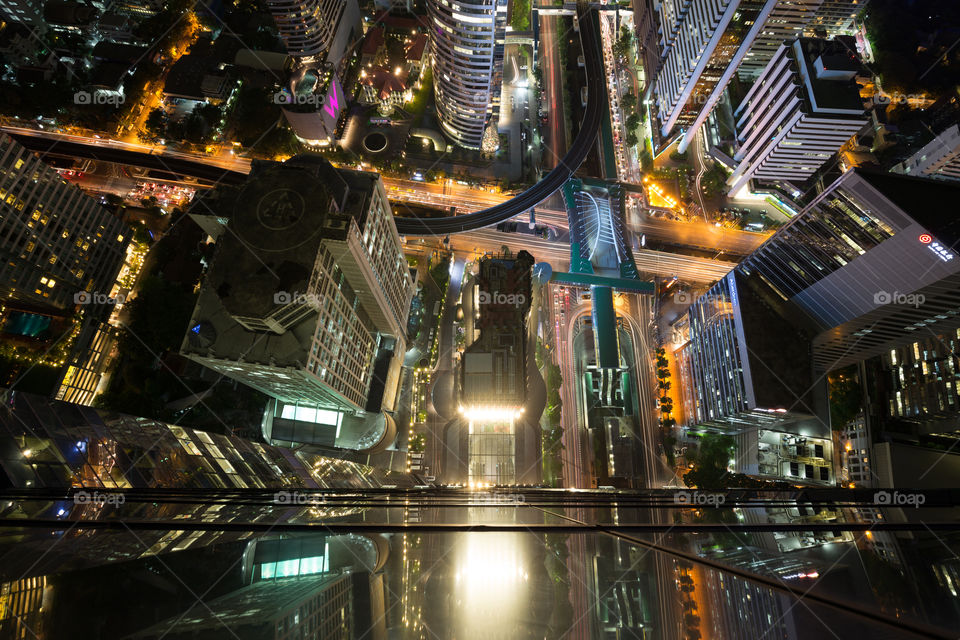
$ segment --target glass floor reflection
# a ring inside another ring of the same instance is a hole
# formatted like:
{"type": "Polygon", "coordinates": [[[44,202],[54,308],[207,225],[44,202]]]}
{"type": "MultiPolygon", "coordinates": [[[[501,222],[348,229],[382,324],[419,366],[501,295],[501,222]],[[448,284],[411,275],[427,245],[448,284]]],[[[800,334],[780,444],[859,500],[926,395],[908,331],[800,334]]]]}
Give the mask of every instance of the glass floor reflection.
{"type": "Polygon", "coordinates": [[[868,633],[873,638],[955,637],[960,615],[957,515],[950,490],[929,495],[923,509],[867,508],[864,493],[731,491],[718,509],[676,504],[670,491],[549,491],[530,487],[477,492],[458,489],[383,489],[359,493],[337,490],[307,492],[146,490],[106,491],[4,490],[0,502],[0,638],[141,638],[145,639],[350,638],[360,639],[537,638],[849,638],[868,633]]]}

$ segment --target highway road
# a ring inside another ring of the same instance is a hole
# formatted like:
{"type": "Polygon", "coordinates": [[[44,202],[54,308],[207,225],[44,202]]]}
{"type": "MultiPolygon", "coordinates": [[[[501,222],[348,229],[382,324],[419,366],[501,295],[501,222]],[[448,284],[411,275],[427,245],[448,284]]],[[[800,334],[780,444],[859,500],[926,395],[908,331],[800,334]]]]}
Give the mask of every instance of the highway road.
{"type": "Polygon", "coordinates": [[[542,155],[544,168],[555,169],[567,146],[562,94],[563,88],[563,71],[560,64],[558,42],[558,30],[559,16],[540,14],[540,29],[542,60],[544,72],[543,79],[546,85],[546,107],[543,111],[547,114],[549,126],[545,128],[544,145],[546,151],[542,155]]]}

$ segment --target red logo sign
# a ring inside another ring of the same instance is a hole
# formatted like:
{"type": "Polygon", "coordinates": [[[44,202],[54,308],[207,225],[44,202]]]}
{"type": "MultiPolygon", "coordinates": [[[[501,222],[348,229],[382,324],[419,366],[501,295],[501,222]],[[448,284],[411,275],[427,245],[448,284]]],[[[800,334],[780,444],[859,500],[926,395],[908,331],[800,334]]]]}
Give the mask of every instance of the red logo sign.
{"type": "Polygon", "coordinates": [[[922,234],[919,236],[919,240],[921,243],[928,244],[933,241],[933,237],[929,234],[922,234]]]}

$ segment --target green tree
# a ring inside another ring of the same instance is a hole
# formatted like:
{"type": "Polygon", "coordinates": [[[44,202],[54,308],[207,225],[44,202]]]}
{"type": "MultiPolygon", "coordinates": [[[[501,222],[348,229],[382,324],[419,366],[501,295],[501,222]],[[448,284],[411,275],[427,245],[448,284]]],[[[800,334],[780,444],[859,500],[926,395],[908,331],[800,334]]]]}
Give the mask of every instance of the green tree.
{"type": "Polygon", "coordinates": [[[828,377],[831,424],[834,430],[841,430],[861,413],[862,405],[862,397],[856,364],[832,373],[828,377]]]}
{"type": "Polygon", "coordinates": [[[624,112],[633,111],[637,104],[637,97],[631,91],[621,97],[621,104],[624,112]]]}
{"type": "Polygon", "coordinates": [[[152,142],[165,137],[168,121],[167,116],[162,108],[156,108],[151,110],[144,123],[144,130],[140,135],[141,139],[152,142]]]}

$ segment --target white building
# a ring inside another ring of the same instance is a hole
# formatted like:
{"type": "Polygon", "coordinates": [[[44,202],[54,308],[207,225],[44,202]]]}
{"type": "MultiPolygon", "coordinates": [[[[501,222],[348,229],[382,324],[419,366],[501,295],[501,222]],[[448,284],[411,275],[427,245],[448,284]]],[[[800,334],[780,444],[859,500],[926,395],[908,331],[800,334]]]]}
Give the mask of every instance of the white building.
{"type": "Polygon", "coordinates": [[[431,24],[431,50],[433,61],[433,79],[438,116],[443,130],[456,144],[472,149],[480,149],[486,123],[498,120],[508,2],[504,0],[472,0],[456,3],[445,0],[428,0],[428,13],[431,24]]]}
{"type": "Polygon", "coordinates": [[[357,0],[268,0],[267,4],[277,26],[280,35],[289,54],[294,57],[306,60],[328,60],[338,66],[350,42],[362,34],[359,8],[357,0]]]}
{"type": "Polygon", "coordinates": [[[736,194],[755,178],[772,181],[786,181],[796,186],[802,184],[868,122],[855,80],[860,66],[859,60],[839,42],[801,38],[788,45],[782,45],[734,113],[739,149],[733,158],[738,164],[728,181],[730,194],[736,194]]]}
{"type": "Polygon", "coordinates": [[[791,41],[802,35],[805,29],[815,18],[825,0],[794,0],[779,3],[775,6],[768,19],[738,68],[739,78],[751,80],[759,76],[782,44],[786,41],[791,41]]]}
{"type": "Polygon", "coordinates": [[[662,138],[669,140],[682,133],[678,151],[684,152],[695,134],[724,97],[726,87],[735,73],[748,80],[757,76],[784,41],[792,40],[814,29],[831,36],[849,32],[854,16],[865,4],[865,0],[663,0],[660,5],[660,55],[662,66],[654,83],[655,109],[662,138]]]}
{"type": "MultiPolygon", "coordinates": [[[[341,427],[362,416],[363,431],[372,424],[382,429],[381,408],[393,409],[405,347],[406,323],[414,288],[382,182],[376,174],[334,168],[320,156],[302,156],[255,172],[241,189],[222,188],[207,197],[212,214],[199,221],[208,232],[219,236],[216,254],[202,288],[182,349],[183,355],[298,409],[288,416],[279,406],[277,419],[303,421],[299,415],[325,416],[342,441],[341,427]],[[218,217],[227,217],[226,233],[218,217]]],[[[312,437],[281,437],[274,433],[274,440],[312,442],[312,437]]]]}
{"type": "Polygon", "coordinates": [[[767,0],[761,3],[738,0],[665,0],[661,12],[661,47],[663,63],[655,82],[656,112],[662,138],[669,139],[679,132],[685,132],[677,151],[684,152],[693,136],[721,98],[727,85],[777,4],[777,0],[767,0]]]}
{"type": "Polygon", "coordinates": [[[955,124],[936,136],[932,141],[920,149],[915,154],[892,169],[895,172],[916,176],[947,180],[960,180],[960,125],[955,124]]]}

